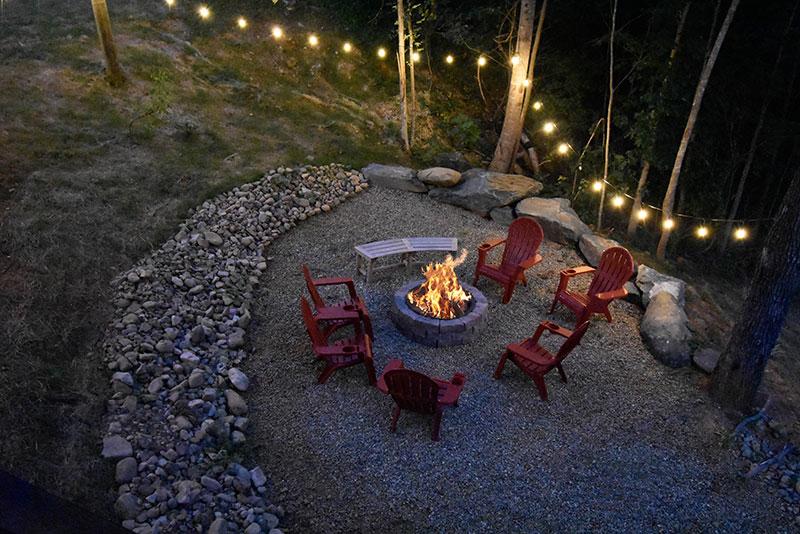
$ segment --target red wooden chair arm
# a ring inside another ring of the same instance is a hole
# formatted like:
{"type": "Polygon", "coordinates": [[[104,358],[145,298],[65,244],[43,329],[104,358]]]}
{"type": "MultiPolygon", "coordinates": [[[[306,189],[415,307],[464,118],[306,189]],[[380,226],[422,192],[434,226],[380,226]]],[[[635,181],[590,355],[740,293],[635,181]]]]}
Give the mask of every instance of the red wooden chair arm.
{"type": "Polygon", "coordinates": [[[616,290],[599,293],[595,294],[594,297],[595,298],[602,301],[609,302],[615,299],[621,298],[625,297],[629,292],[623,287],[616,290]]]}
{"type": "Polygon", "coordinates": [[[542,261],[542,257],[540,254],[536,254],[536,255],[525,260],[518,265],[523,269],[521,270],[526,270],[532,267],[542,261]]]}
{"type": "Polygon", "coordinates": [[[478,264],[482,266],[485,262],[486,256],[490,250],[496,247],[501,244],[505,243],[506,238],[498,237],[500,238],[490,238],[484,241],[478,248],[478,255],[479,253],[478,264]]]}
{"type": "Polygon", "coordinates": [[[384,369],[375,386],[384,394],[388,394],[388,388],[385,381],[385,374],[389,371],[400,369],[404,368],[404,364],[402,360],[398,359],[391,359],[388,363],[384,369]]]}
{"type": "Polygon", "coordinates": [[[329,277],[325,278],[319,278],[312,281],[313,285],[318,287],[321,286],[346,285],[351,298],[355,301],[359,298],[356,292],[353,280],[351,278],[339,277],[329,277]]]}
{"type": "Polygon", "coordinates": [[[569,281],[572,277],[580,275],[593,273],[595,272],[595,268],[588,266],[579,266],[577,267],[571,268],[560,271],[560,280],[558,290],[560,292],[566,289],[569,283],[569,281]]]}
{"type": "Polygon", "coordinates": [[[438,401],[438,405],[451,405],[458,401],[460,394],[463,389],[466,378],[462,373],[455,373],[450,382],[436,380],[437,383],[446,388],[444,393],[438,401]]]}
{"type": "Polygon", "coordinates": [[[326,307],[318,309],[315,318],[318,320],[324,320],[328,321],[337,320],[357,320],[362,316],[358,309],[351,311],[336,307],[326,307]]]}
{"type": "Polygon", "coordinates": [[[566,328],[560,326],[550,321],[546,321],[541,323],[540,327],[556,335],[566,338],[570,337],[574,332],[566,328]]]}

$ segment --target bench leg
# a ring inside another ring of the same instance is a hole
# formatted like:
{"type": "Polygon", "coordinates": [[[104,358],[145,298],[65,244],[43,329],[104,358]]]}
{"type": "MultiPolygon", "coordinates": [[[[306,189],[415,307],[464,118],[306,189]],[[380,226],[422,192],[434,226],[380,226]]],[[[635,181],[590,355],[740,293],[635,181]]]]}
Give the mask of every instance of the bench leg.
{"type": "Polygon", "coordinates": [[[373,260],[369,259],[367,260],[366,275],[366,284],[369,284],[371,279],[372,272],[373,266],[373,260]]]}

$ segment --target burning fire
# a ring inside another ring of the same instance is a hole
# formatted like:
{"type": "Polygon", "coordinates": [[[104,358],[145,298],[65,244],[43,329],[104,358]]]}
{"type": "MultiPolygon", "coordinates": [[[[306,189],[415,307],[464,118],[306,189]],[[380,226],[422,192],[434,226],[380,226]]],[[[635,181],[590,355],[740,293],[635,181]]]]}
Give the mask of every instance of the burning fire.
{"type": "Polygon", "coordinates": [[[463,290],[453,269],[462,264],[467,256],[467,250],[463,249],[460,255],[454,259],[451,255],[447,255],[443,263],[433,262],[424,267],[422,271],[426,281],[417,289],[407,294],[408,301],[426,316],[441,319],[452,319],[462,316],[466,311],[468,302],[472,297],[463,290]]]}

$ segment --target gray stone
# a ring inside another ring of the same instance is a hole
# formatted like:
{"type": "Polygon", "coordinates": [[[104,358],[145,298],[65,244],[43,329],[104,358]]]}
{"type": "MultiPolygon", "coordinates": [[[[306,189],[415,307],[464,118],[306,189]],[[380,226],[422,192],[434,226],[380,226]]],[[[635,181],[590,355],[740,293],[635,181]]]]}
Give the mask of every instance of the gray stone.
{"type": "Polygon", "coordinates": [[[232,368],[228,370],[228,379],[233,385],[238,390],[243,392],[247,390],[249,386],[249,379],[246,374],[237,368],[232,368]]]}
{"type": "Polygon", "coordinates": [[[591,233],[586,233],[581,236],[579,240],[579,249],[590,266],[595,267],[599,265],[602,254],[605,250],[612,247],[619,246],[619,242],[591,233]]]}
{"type": "Polygon", "coordinates": [[[163,386],[163,382],[161,377],[156,377],[149,384],[147,389],[150,394],[154,395],[158,394],[161,390],[163,386]]]}
{"type": "Polygon", "coordinates": [[[191,373],[188,379],[188,383],[189,387],[195,388],[199,387],[205,383],[204,372],[200,369],[194,369],[191,373]]]}
{"type": "Polygon", "coordinates": [[[138,465],[136,459],[130,456],[125,458],[124,458],[117,463],[115,471],[115,479],[117,483],[122,484],[128,483],[138,474],[138,465]]]}
{"type": "Polygon", "coordinates": [[[720,351],[710,348],[705,348],[694,351],[693,360],[695,365],[707,373],[713,373],[717,367],[721,355],[720,351]]]}
{"type": "Polygon", "coordinates": [[[425,184],[434,187],[453,187],[462,181],[462,174],[456,170],[443,167],[434,167],[418,171],[417,178],[425,184]]]}
{"type": "Polygon", "coordinates": [[[223,486],[215,479],[211,477],[207,476],[202,476],[200,481],[203,487],[204,487],[210,491],[214,492],[218,492],[223,486]]]}
{"type": "Polygon", "coordinates": [[[261,467],[257,467],[251,470],[250,469],[251,481],[254,487],[262,487],[267,483],[267,479],[261,467]]]}
{"type": "Polygon", "coordinates": [[[683,309],[673,295],[667,292],[660,292],[651,298],[641,323],[640,332],[645,344],[653,355],[661,362],[671,367],[680,367],[689,364],[691,355],[689,343],[691,336],[688,326],[688,319],[683,309]]]}
{"type": "Polygon", "coordinates": [[[370,184],[388,188],[413,192],[423,193],[427,191],[427,187],[418,179],[414,170],[409,168],[395,165],[385,165],[373,163],[363,168],[361,171],[370,184]]]}
{"type": "Polygon", "coordinates": [[[259,534],[263,531],[262,530],[259,524],[254,522],[247,526],[244,530],[245,534],[259,534]]]}
{"type": "Polygon", "coordinates": [[[114,505],[115,512],[123,519],[134,519],[138,514],[140,509],[137,497],[131,493],[127,492],[120,495],[117,499],[114,505]]]}
{"type": "Polygon", "coordinates": [[[492,209],[490,213],[490,217],[496,222],[503,225],[508,226],[512,223],[515,218],[514,212],[511,207],[506,206],[504,207],[496,208],[492,209]]]}
{"type": "Polygon", "coordinates": [[[176,497],[175,497],[178,503],[184,505],[192,503],[201,490],[200,484],[193,480],[182,480],[176,484],[177,492],[176,497]]]}
{"type": "Polygon", "coordinates": [[[638,286],[634,282],[630,281],[624,285],[624,289],[626,289],[627,293],[623,300],[627,301],[640,307],[643,307],[642,300],[642,294],[638,286]]]}
{"type": "Polygon", "coordinates": [[[482,169],[471,169],[462,175],[463,181],[457,186],[450,188],[437,188],[430,191],[429,195],[436,200],[462,207],[487,217],[492,209],[509,205],[523,198],[539,193],[543,187],[542,183],[526,176],[510,174],[497,173],[482,169]]]}
{"type": "Polygon", "coordinates": [[[241,416],[246,415],[248,411],[247,405],[244,399],[235,391],[231,389],[225,389],[225,397],[229,412],[234,415],[241,416]]]}
{"type": "Polygon", "coordinates": [[[134,383],[131,373],[127,372],[115,372],[112,376],[112,382],[118,382],[130,387],[133,387],[134,383]]]}
{"type": "Polygon", "coordinates": [[[279,521],[278,517],[273,514],[269,513],[265,513],[263,517],[264,517],[264,521],[267,525],[267,528],[269,528],[271,534],[274,530],[278,530],[277,527],[279,521]]]}
{"type": "Polygon", "coordinates": [[[524,199],[516,205],[517,216],[526,216],[534,218],[542,227],[546,236],[549,240],[565,244],[576,243],[585,234],[591,233],[591,229],[583,222],[571,207],[568,199],[560,198],[550,198],[550,199],[534,197],[524,199]]]}
{"type": "Polygon", "coordinates": [[[119,459],[132,456],[132,445],[125,439],[117,434],[104,438],[103,443],[103,448],[101,454],[102,458],[115,459],[119,459]]]}
{"type": "Polygon", "coordinates": [[[174,348],[174,344],[171,340],[163,339],[156,343],[156,350],[160,353],[164,354],[173,352],[174,348]]]}
{"type": "Polygon", "coordinates": [[[223,243],[223,238],[218,234],[212,231],[205,231],[204,236],[210,245],[215,246],[221,246],[223,243]]]}
{"type": "Polygon", "coordinates": [[[472,166],[467,160],[463,154],[458,152],[439,153],[434,159],[434,164],[439,167],[450,168],[462,172],[469,170],[472,166]]]}
{"type": "Polygon", "coordinates": [[[236,328],[228,337],[228,348],[235,349],[243,347],[245,343],[245,331],[240,328],[236,328]]]}
{"type": "Polygon", "coordinates": [[[663,274],[643,264],[638,266],[638,270],[636,279],[636,283],[642,292],[642,299],[644,306],[648,306],[649,301],[658,293],[665,291],[672,294],[681,306],[684,306],[685,302],[686,283],[681,279],[663,274]]]}
{"type": "Polygon", "coordinates": [[[185,366],[189,368],[193,368],[197,366],[200,362],[200,358],[194,353],[190,351],[183,351],[180,356],[181,363],[185,366]]]}
{"type": "Polygon", "coordinates": [[[223,518],[219,517],[214,520],[210,525],[207,534],[227,534],[228,530],[227,522],[223,518]]]}
{"type": "Polygon", "coordinates": [[[198,345],[205,340],[205,333],[204,329],[202,325],[196,325],[191,331],[190,340],[193,345],[198,345]]]}

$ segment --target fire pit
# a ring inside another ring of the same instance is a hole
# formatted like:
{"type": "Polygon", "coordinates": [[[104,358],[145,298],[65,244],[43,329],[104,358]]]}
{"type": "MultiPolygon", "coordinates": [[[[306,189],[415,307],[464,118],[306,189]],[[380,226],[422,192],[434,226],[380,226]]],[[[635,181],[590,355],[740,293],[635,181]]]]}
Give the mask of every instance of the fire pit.
{"type": "Polygon", "coordinates": [[[462,263],[467,255],[465,250],[457,260],[448,255],[444,262],[428,264],[423,270],[425,280],[417,280],[404,285],[395,293],[390,317],[397,327],[406,337],[423,344],[434,346],[445,346],[469,343],[482,331],[486,324],[487,301],[484,295],[474,287],[460,282],[455,273],[454,268],[462,263]]]}

